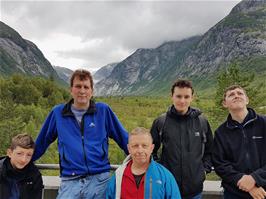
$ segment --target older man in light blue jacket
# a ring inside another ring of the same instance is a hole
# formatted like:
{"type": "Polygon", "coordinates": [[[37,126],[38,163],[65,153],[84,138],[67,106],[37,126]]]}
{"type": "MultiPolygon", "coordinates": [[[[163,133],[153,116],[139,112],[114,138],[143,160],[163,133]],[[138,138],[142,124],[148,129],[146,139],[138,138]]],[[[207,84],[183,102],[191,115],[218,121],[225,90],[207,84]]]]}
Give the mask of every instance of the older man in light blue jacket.
{"type": "Polygon", "coordinates": [[[128,150],[130,154],[124,161],[122,165],[118,168],[108,184],[106,196],[107,199],[121,198],[132,199],[148,199],[152,198],[179,199],[181,198],[180,194],[179,189],[173,176],[167,169],[152,159],[151,156],[154,146],[152,143],[152,138],[150,132],[146,129],[141,127],[137,127],[130,133],[129,137],[128,150]]]}

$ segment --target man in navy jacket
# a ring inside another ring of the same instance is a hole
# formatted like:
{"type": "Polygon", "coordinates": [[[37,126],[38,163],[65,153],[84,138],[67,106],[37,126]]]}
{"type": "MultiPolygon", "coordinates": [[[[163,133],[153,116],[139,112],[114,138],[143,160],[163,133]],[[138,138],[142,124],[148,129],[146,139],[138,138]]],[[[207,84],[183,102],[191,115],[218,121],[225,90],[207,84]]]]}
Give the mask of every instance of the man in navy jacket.
{"type": "Polygon", "coordinates": [[[227,119],[215,132],[214,145],[212,158],[216,173],[222,178],[222,185],[224,189],[224,199],[237,199],[250,198],[263,199],[266,195],[266,158],[265,154],[266,148],[266,117],[264,116],[257,115],[253,109],[247,108],[249,100],[244,89],[237,84],[226,89],[224,93],[223,106],[229,110],[229,115],[227,119]]]}
{"type": "Polygon", "coordinates": [[[109,106],[103,103],[96,103],[92,100],[93,90],[93,80],[89,71],[83,70],[76,70],[73,74],[70,81],[70,92],[73,98],[68,103],[55,106],[50,113],[45,121],[36,141],[36,149],[33,158],[35,160],[41,157],[51,143],[58,139],[58,144],[61,179],[61,184],[57,198],[62,199],[97,198],[104,198],[105,194],[106,184],[109,178],[110,163],[108,157],[108,139],[113,138],[124,152],[128,154],[127,146],[128,140],[128,134],[121,124],[118,119],[109,106]]]}

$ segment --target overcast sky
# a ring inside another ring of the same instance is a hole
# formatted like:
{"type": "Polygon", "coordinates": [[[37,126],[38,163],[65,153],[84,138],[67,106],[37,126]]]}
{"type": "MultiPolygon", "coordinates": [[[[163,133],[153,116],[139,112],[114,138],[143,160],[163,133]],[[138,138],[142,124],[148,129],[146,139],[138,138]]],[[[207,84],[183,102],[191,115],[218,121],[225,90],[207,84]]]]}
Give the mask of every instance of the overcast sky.
{"type": "Polygon", "coordinates": [[[121,61],[134,52],[137,48],[155,48],[167,41],[179,40],[196,35],[203,34],[214,25],[226,16],[239,1],[228,0],[220,1],[157,1],[47,1],[7,1],[0,1],[1,17],[1,21],[5,23],[17,31],[22,37],[35,43],[52,65],[62,66],[73,69],[84,68],[94,71],[107,64],[121,61]]]}

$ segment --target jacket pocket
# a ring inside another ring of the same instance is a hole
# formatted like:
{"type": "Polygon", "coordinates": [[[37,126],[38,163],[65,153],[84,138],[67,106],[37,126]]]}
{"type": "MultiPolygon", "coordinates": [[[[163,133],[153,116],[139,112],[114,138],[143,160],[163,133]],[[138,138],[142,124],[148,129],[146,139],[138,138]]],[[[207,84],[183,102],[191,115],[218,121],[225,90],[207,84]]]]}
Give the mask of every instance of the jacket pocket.
{"type": "Polygon", "coordinates": [[[191,158],[190,163],[188,162],[189,167],[189,172],[187,176],[186,177],[190,179],[194,179],[192,181],[188,181],[190,185],[187,186],[191,186],[192,190],[194,186],[194,188],[197,188],[202,185],[202,184],[205,179],[205,170],[202,162],[201,157],[196,158],[198,159],[194,159],[194,162],[191,158]]]}
{"type": "Polygon", "coordinates": [[[60,152],[61,150],[60,156],[61,164],[70,164],[70,162],[67,157],[66,154],[66,150],[64,144],[63,145],[62,143],[60,148],[61,148],[60,152]]]}
{"type": "Polygon", "coordinates": [[[192,130],[188,130],[187,135],[188,133],[187,148],[188,153],[191,153],[191,155],[199,156],[197,155],[201,154],[202,147],[203,141],[201,134],[202,134],[199,130],[195,129],[190,129],[192,130]]]}
{"type": "Polygon", "coordinates": [[[109,143],[108,138],[105,138],[103,141],[101,146],[102,150],[102,154],[101,158],[103,161],[107,159],[106,158],[108,159],[107,155],[108,157],[108,147],[109,143]]]}

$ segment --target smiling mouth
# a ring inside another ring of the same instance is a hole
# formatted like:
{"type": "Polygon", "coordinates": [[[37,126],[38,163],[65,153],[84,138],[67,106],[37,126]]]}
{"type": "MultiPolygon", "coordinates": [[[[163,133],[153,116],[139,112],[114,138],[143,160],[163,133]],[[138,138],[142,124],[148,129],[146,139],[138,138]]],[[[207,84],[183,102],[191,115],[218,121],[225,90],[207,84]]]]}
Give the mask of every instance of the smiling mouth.
{"type": "Polygon", "coordinates": [[[25,164],[20,164],[16,166],[18,167],[16,168],[24,168],[25,164]]]}
{"type": "Polygon", "coordinates": [[[140,159],[141,157],[141,159],[146,157],[144,156],[139,156],[135,157],[140,159]]]}

